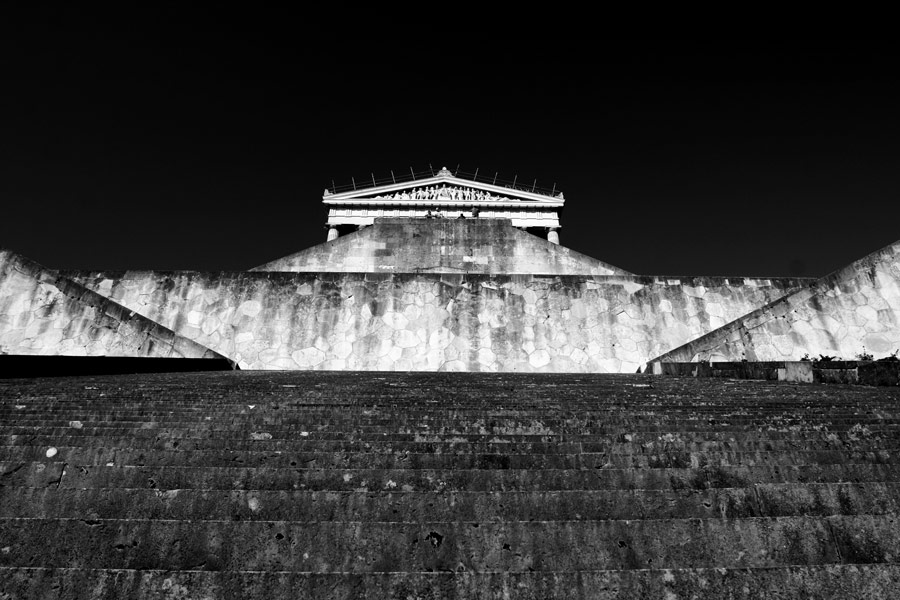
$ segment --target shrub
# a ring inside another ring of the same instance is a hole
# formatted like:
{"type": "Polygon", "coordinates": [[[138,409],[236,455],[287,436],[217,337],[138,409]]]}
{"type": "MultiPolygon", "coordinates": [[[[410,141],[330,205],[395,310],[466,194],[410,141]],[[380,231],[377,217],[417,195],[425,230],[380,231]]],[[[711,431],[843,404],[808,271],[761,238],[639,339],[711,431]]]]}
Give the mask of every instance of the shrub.
{"type": "Polygon", "coordinates": [[[898,352],[900,352],[900,350],[895,350],[893,353],[887,356],[880,359],[878,360],[881,361],[900,361],[900,357],[898,357],[898,352]]]}

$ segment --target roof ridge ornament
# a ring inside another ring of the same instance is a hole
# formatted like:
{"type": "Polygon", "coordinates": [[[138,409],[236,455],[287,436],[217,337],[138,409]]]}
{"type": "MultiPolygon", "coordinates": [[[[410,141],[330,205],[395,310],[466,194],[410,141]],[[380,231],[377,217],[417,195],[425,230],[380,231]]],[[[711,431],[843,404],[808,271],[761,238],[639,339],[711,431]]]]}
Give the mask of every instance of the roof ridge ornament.
{"type": "Polygon", "coordinates": [[[446,167],[442,167],[440,171],[434,177],[445,178],[453,177],[453,173],[450,172],[446,167]]]}

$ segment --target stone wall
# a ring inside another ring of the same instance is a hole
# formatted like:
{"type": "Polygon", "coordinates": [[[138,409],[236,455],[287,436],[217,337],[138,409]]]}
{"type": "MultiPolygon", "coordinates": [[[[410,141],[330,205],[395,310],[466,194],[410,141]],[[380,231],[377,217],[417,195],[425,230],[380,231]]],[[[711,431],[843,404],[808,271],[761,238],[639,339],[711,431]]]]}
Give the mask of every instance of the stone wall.
{"type": "Polygon", "coordinates": [[[0,354],[31,355],[98,356],[220,358],[217,354],[104,297],[71,280],[7,250],[0,250],[0,354]]]}
{"type": "Polygon", "coordinates": [[[378,218],[374,225],[255,268],[253,271],[307,272],[452,273],[587,275],[630,274],[624,270],[512,227],[509,219],[452,219],[378,218]]]}
{"type": "Polygon", "coordinates": [[[180,334],[237,361],[242,369],[311,369],[595,372],[634,372],[650,358],[717,328],[793,290],[805,282],[797,279],[661,278],[631,276],[564,276],[335,273],[217,273],[173,272],[69,273],[69,277],[180,334]]]}
{"type": "Polygon", "coordinates": [[[864,352],[880,358],[900,349],[900,241],[871,254],[819,280],[812,286],[805,288],[760,308],[729,325],[654,359],[669,362],[687,362],[700,360],[731,361],[741,360],[764,361],[799,360],[807,353],[813,358],[822,355],[851,359],[864,352]]]}

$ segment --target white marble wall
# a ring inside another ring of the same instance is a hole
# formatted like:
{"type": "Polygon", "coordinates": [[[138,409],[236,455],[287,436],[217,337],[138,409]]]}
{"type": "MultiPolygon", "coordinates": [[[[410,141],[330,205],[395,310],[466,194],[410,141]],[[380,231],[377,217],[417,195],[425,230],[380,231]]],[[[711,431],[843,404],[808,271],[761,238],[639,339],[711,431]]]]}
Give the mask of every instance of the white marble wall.
{"type": "Polygon", "coordinates": [[[513,227],[508,219],[472,218],[404,219],[379,219],[373,225],[257,267],[253,271],[285,272],[408,273],[424,272],[457,274],[462,273],[544,275],[631,275],[626,271],[547,240],[545,232],[539,237],[513,227]]]}
{"type": "Polygon", "coordinates": [[[108,299],[9,251],[0,251],[0,354],[87,356],[175,357],[207,358],[215,355],[196,343],[176,335],[142,316],[115,304],[108,299]]]}
{"type": "Polygon", "coordinates": [[[785,294],[784,284],[767,280],[661,279],[630,277],[566,277],[413,275],[245,273],[221,274],[140,272],[136,273],[83,275],[78,281],[188,338],[235,360],[245,369],[454,370],[578,372],[634,372],[652,356],[680,345],[785,294]]]}
{"type": "Polygon", "coordinates": [[[755,360],[767,361],[800,360],[805,354],[813,358],[823,355],[852,360],[861,354],[871,354],[877,360],[900,349],[900,241],[860,260],[841,270],[818,281],[814,286],[801,290],[757,311],[702,339],[694,341],[659,358],[668,362],[755,360]]]}

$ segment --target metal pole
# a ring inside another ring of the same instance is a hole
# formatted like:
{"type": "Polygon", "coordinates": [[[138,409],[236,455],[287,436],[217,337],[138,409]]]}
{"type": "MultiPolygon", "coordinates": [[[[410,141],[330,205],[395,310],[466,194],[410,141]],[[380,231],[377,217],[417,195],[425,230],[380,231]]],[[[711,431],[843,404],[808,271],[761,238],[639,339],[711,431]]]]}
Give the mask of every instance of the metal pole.
{"type": "Polygon", "coordinates": [[[415,180],[415,174],[412,168],[413,167],[410,167],[410,171],[412,175],[412,179],[415,180]]]}
{"type": "Polygon", "coordinates": [[[534,192],[536,185],[536,178],[533,183],[533,186],[531,191],[534,192]]]}
{"type": "Polygon", "coordinates": [[[514,177],[514,180],[511,187],[514,189],[516,185],[517,179],[517,173],[514,177]]]}
{"type": "Polygon", "coordinates": [[[334,181],[332,178],[332,192],[336,192],[336,187],[334,183],[334,181]]]}
{"type": "Polygon", "coordinates": [[[458,175],[457,174],[459,170],[459,166],[461,165],[457,164],[457,166],[454,172],[454,175],[458,175]]]}
{"type": "Polygon", "coordinates": [[[432,177],[434,176],[433,169],[432,165],[429,162],[429,169],[431,173],[432,177]]]}
{"type": "Polygon", "coordinates": [[[353,189],[356,190],[355,179],[356,178],[351,177],[352,182],[353,186],[353,189]]]}
{"type": "Polygon", "coordinates": [[[376,187],[377,185],[375,181],[374,174],[370,172],[371,177],[373,182],[373,187],[376,187]]]}
{"type": "Polygon", "coordinates": [[[492,184],[496,184],[496,180],[497,178],[498,172],[495,172],[495,175],[492,184]]]}
{"type": "Polygon", "coordinates": [[[555,188],[556,184],[554,181],[553,188],[551,194],[551,196],[555,196],[555,188]]]}
{"type": "Polygon", "coordinates": [[[476,181],[477,179],[478,169],[477,167],[475,173],[473,177],[473,181],[476,181]]]}
{"type": "Polygon", "coordinates": [[[392,181],[395,185],[396,181],[392,170],[390,170],[392,179],[392,181]]]}

